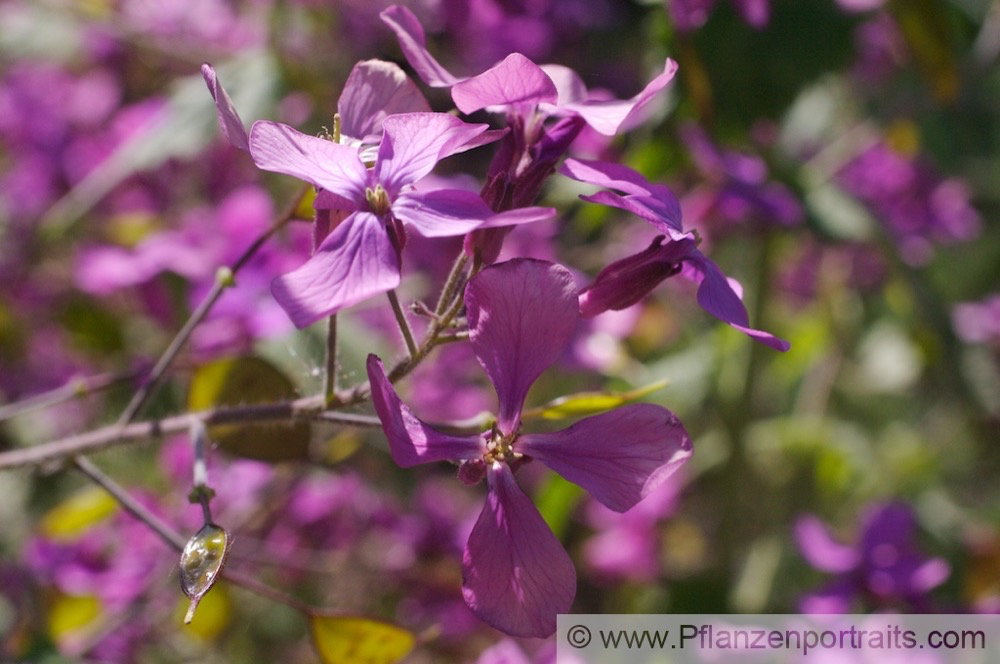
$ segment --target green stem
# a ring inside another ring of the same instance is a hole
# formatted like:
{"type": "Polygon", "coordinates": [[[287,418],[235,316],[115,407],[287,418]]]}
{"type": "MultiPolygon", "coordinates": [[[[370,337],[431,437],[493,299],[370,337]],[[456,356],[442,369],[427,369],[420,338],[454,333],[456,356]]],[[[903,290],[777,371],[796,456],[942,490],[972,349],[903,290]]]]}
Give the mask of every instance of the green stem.
{"type": "Polygon", "coordinates": [[[328,318],[328,330],[326,344],[325,369],[324,376],[323,389],[324,401],[327,407],[334,405],[337,400],[337,380],[338,372],[337,349],[337,316],[334,314],[328,318]]]}
{"type": "Polygon", "coordinates": [[[408,351],[410,362],[414,359],[419,351],[413,335],[412,330],[407,320],[397,297],[395,290],[389,290],[387,295],[391,305],[401,333],[404,339],[408,351]]]}

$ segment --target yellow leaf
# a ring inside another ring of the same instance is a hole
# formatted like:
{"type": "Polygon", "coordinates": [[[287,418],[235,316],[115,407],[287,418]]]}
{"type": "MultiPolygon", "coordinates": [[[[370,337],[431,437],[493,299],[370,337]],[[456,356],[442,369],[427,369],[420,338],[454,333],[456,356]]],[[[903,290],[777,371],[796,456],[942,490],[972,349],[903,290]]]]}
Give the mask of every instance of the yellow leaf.
{"type": "MultiPolygon", "coordinates": [[[[210,641],[216,638],[225,628],[229,624],[232,611],[232,601],[226,586],[224,582],[218,584],[207,594],[201,599],[194,620],[185,626],[183,631],[201,641],[210,641]]],[[[187,600],[180,599],[174,614],[177,622],[182,622],[190,605],[187,600]]]]}
{"type": "Polygon", "coordinates": [[[56,642],[62,642],[75,636],[80,632],[94,623],[101,614],[101,605],[99,599],[92,595],[75,595],[57,594],[49,605],[46,617],[48,633],[51,639],[56,642]]]}
{"type": "Polygon", "coordinates": [[[55,539],[66,540],[74,538],[87,529],[114,514],[118,507],[114,499],[100,487],[90,486],[80,491],[47,512],[40,522],[40,530],[45,536],[55,539]]]}
{"type": "Polygon", "coordinates": [[[310,616],[310,626],[315,647],[324,664],[393,664],[399,661],[413,649],[416,639],[412,632],[391,623],[355,616],[331,615],[315,615],[310,616]]]}
{"type": "Polygon", "coordinates": [[[647,386],[626,392],[582,392],[558,398],[538,407],[524,412],[523,418],[540,417],[547,419],[560,419],[584,415],[591,415],[611,410],[632,401],[640,399],[666,386],[669,381],[661,380],[647,386]]]}
{"type": "Polygon", "coordinates": [[[309,187],[305,194],[301,197],[296,206],[294,214],[294,218],[310,221],[312,221],[314,216],[314,203],[318,193],[314,187],[309,187]]]}
{"type": "MultiPolygon", "coordinates": [[[[214,361],[200,367],[193,376],[189,390],[188,405],[191,410],[203,410],[215,407],[247,405],[291,400],[296,396],[293,384],[281,371],[265,360],[251,355],[214,361]]],[[[237,456],[271,462],[305,459],[309,456],[310,438],[310,427],[307,421],[287,423],[214,425],[208,428],[209,437],[226,451],[237,456]]]]}

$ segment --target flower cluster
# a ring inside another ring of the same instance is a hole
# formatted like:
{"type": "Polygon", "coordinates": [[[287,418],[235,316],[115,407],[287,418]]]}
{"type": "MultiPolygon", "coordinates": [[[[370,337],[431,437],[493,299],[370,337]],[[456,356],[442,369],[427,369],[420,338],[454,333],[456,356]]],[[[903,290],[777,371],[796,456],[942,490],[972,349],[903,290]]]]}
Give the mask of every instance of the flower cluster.
{"type": "Polygon", "coordinates": [[[577,74],[565,66],[538,65],[516,52],[476,76],[460,77],[449,72],[428,51],[422,26],[410,10],[395,5],[381,13],[416,73],[430,86],[448,88],[459,113],[485,111],[504,116],[507,126],[499,131],[431,110],[427,101],[396,64],[373,60],[358,63],[341,93],[333,135],[313,137],[280,123],[256,121],[248,132],[211,65],[202,70],[216,103],[220,127],[231,144],[249,153],[258,168],[297,177],[316,188],[316,250],[302,266],[274,280],[272,294],[297,326],[304,327],[383,292],[392,291],[402,282],[402,253],[412,232],[426,239],[461,235],[474,267],[464,292],[464,310],[472,349],[496,389],[500,408],[493,424],[479,435],[459,436],[443,433],[417,418],[398,397],[380,359],[371,354],[367,363],[372,398],[396,463],[404,467],[445,459],[459,464],[459,477],[469,485],[485,478],[489,489],[485,507],[470,535],[463,556],[463,590],[466,602],[482,620],[514,636],[546,636],[555,630],[555,614],[570,610],[576,579],[570,559],[514,478],[515,470],[535,459],[581,486],[608,508],[623,513],[660,485],[691,454],[691,441],[677,418],[662,406],[634,404],[588,418],[555,433],[523,433],[522,409],[531,383],[567,350],[580,320],[635,304],[664,279],[680,273],[698,283],[698,303],[710,313],[768,346],[786,351],[788,343],[752,327],[737,291],[719,268],[698,249],[699,236],[682,228],[678,203],[666,186],[650,183],[639,172],[611,162],[563,158],[585,126],[608,137],[643,120],[643,110],[671,81],[677,65],[668,58],[661,72],[631,99],[617,100],[589,91],[577,74]],[[568,269],[548,261],[517,259],[497,263],[506,235],[516,226],[553,217],[555,209],[534,207],[545,180],[556,172],[605,190],[581,199],[615,207],[644,219],[660,233],[648,249],[606,267],[591,284],[580,289],[568,269]],[[428,177],[443,158],[496,142],[496,151],[480,193],[444,186],[428,177]]]}

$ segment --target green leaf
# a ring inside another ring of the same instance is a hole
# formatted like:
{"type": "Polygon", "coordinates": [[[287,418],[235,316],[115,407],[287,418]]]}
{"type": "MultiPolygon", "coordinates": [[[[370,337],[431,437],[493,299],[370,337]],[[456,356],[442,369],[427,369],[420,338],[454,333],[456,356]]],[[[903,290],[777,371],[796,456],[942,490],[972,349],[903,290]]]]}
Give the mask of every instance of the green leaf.
{"type": "Polygon", "coordinates": [[[231,537],[226,530],[214,524],[208,523],[193,537],[188,541],[182,552],[180,560],[180,583],[183,591],[191,601],[184,619],[185,624],[191,623],[196,609],[203,596],[212,588],[224,566],[231,543],[231,537]]]}
{"type": "Polygon", "coordinates": [[[540,406],[524,412],[521,418],[541,417],[545,419],[561,419],[604,412],[621,406],[632,401],[638,400],[663,388],[668,384],[668,380],[662,380],[627,392],[597,391],[576,393],[558,398],[540,406]]]}
{"type": "MultiPolygon", "coordinates": [[[[286,401],[295,398],[296,394],[291,380],[272,364],[254,355],[214,361],[199,368],[192,379],[188,397],[188,405],[191,410],[203,410],[223,406],[234,406],[286,401]]],[[[308,459],[310,447],[310,424],[304,421],[289,422],[215,425],[208,428],[209,437],[227,452],[239,456],[269,462],[308,459]]]]}
{"type": "Polygon", "coordinates": [[[373,619],[355,616],[312,614],[310,618],[310,626],[315,647],[324,664],[394,664],[406,656],[413,648],[417,640],[413,633],[394,624],[373,619]]]}
{"type": "Polygon", "coordinates": [[[579,486],[568,481],[553,472],[541,487],[535,498],[536,507],[556,537],[561,539],[568,529],[570,518],[577,505],[584,496],[584,490],[579,486]]]}

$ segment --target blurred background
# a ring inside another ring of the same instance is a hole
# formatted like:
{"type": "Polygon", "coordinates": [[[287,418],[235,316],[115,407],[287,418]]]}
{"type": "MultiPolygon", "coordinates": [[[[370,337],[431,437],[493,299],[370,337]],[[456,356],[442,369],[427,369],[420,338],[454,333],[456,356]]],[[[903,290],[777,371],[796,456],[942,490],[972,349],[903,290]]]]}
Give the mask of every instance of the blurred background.
{"type": "MultiPolygon", "coordinates": [[[[619,161],[672,188],[707,254],[742,285],[752,324],[791,341],[791,352],[776,353],[707,316],[696,306],[691,285],[669,280],[637,306],[588,321],[567,356],[534,386],[529,407],[581,390],[628,391],[666,380],[666,387],[643,397],[677,412],[694,440],[695,457],[669,484],[625,515],[613,514],[558,477],[530,465],[518,476],[578,566],[577,612],[994,612],[1000,605],[1000,2],[987,0],[421,0],[408,4],[427,29],[430,50],[456,74],[476,74],[512,52],[574,68],[590,87],[628,98],[674,57],[680,73],[644,123],[613,139],[582,134],[570,153],[619,161]]],[[[211,61],[245,121],[271,118],[315,135],[331,125],[341,87],[357,60],[380,57],[406,66],[392,33],[378,20],[383,0],[0,0],[0,452],[40,444],[113,423],[151,366],[216,280],[296,195],[297,182],[260,171],[222,139],[199,66],[211,61]]],[[[315,423],[292,429],[216,429],[209,464],[215,521],[233,533],[229,566],[317,607],[394,622],[420,636],[407,662],[551,661],[551,642],[508,640],[473,617],[461,598],[461,550],[482,503],[483,487],[464,487],[447,466],[400,471],[389,458],[381,431],[315,423]]],[[[0,470],[0,660],[20,662],[315,662],[318,657],[302,612],[224,581],[208,594],[191,626],[180,623],[188,602],[177,589],[177,554],[81,474],[53,464],[0,470]]],[[[141,420],[204,407],[316,394],[321,384],[325,327],[296,331],[269,294],[270,279],[301,264],[311,252],[311,225],[304,219],[274,236],[242,270],[186,346],[141,420]]],[[[646,246],[654,231],[639,219],[577,200],[578,185],[554,175],[540,202],[560,209],[556,219],[512,232],[503,256],[531,255],[559,261],[587,275],[646,246]]],[[[193,449],[186,435],[115,447],[91,458],[143,504],[187,537],[201,527],[201,509],[188,503],[193,449]]],[[[490,387],[466,345],[450,344],[399,385],[405,399],[425,420],[459,420],[495,408],[490,387]]],[[[343,386],[361,382],[366,353],[398,358],[404,352],[388,308],[380,301],[351,309],[339,320],[343,386]]],[[[461,242],[413,240],[404,262],[403,300],[432,299],[461,242]]],[[[443,165],[482,177],[491,152],[486,148],[443,165]]],[[[436,111],[452,107],[447,93],[421,86],[436,111]]],[[[552,412],[530,426],[567,426],[552,412]]]]}

